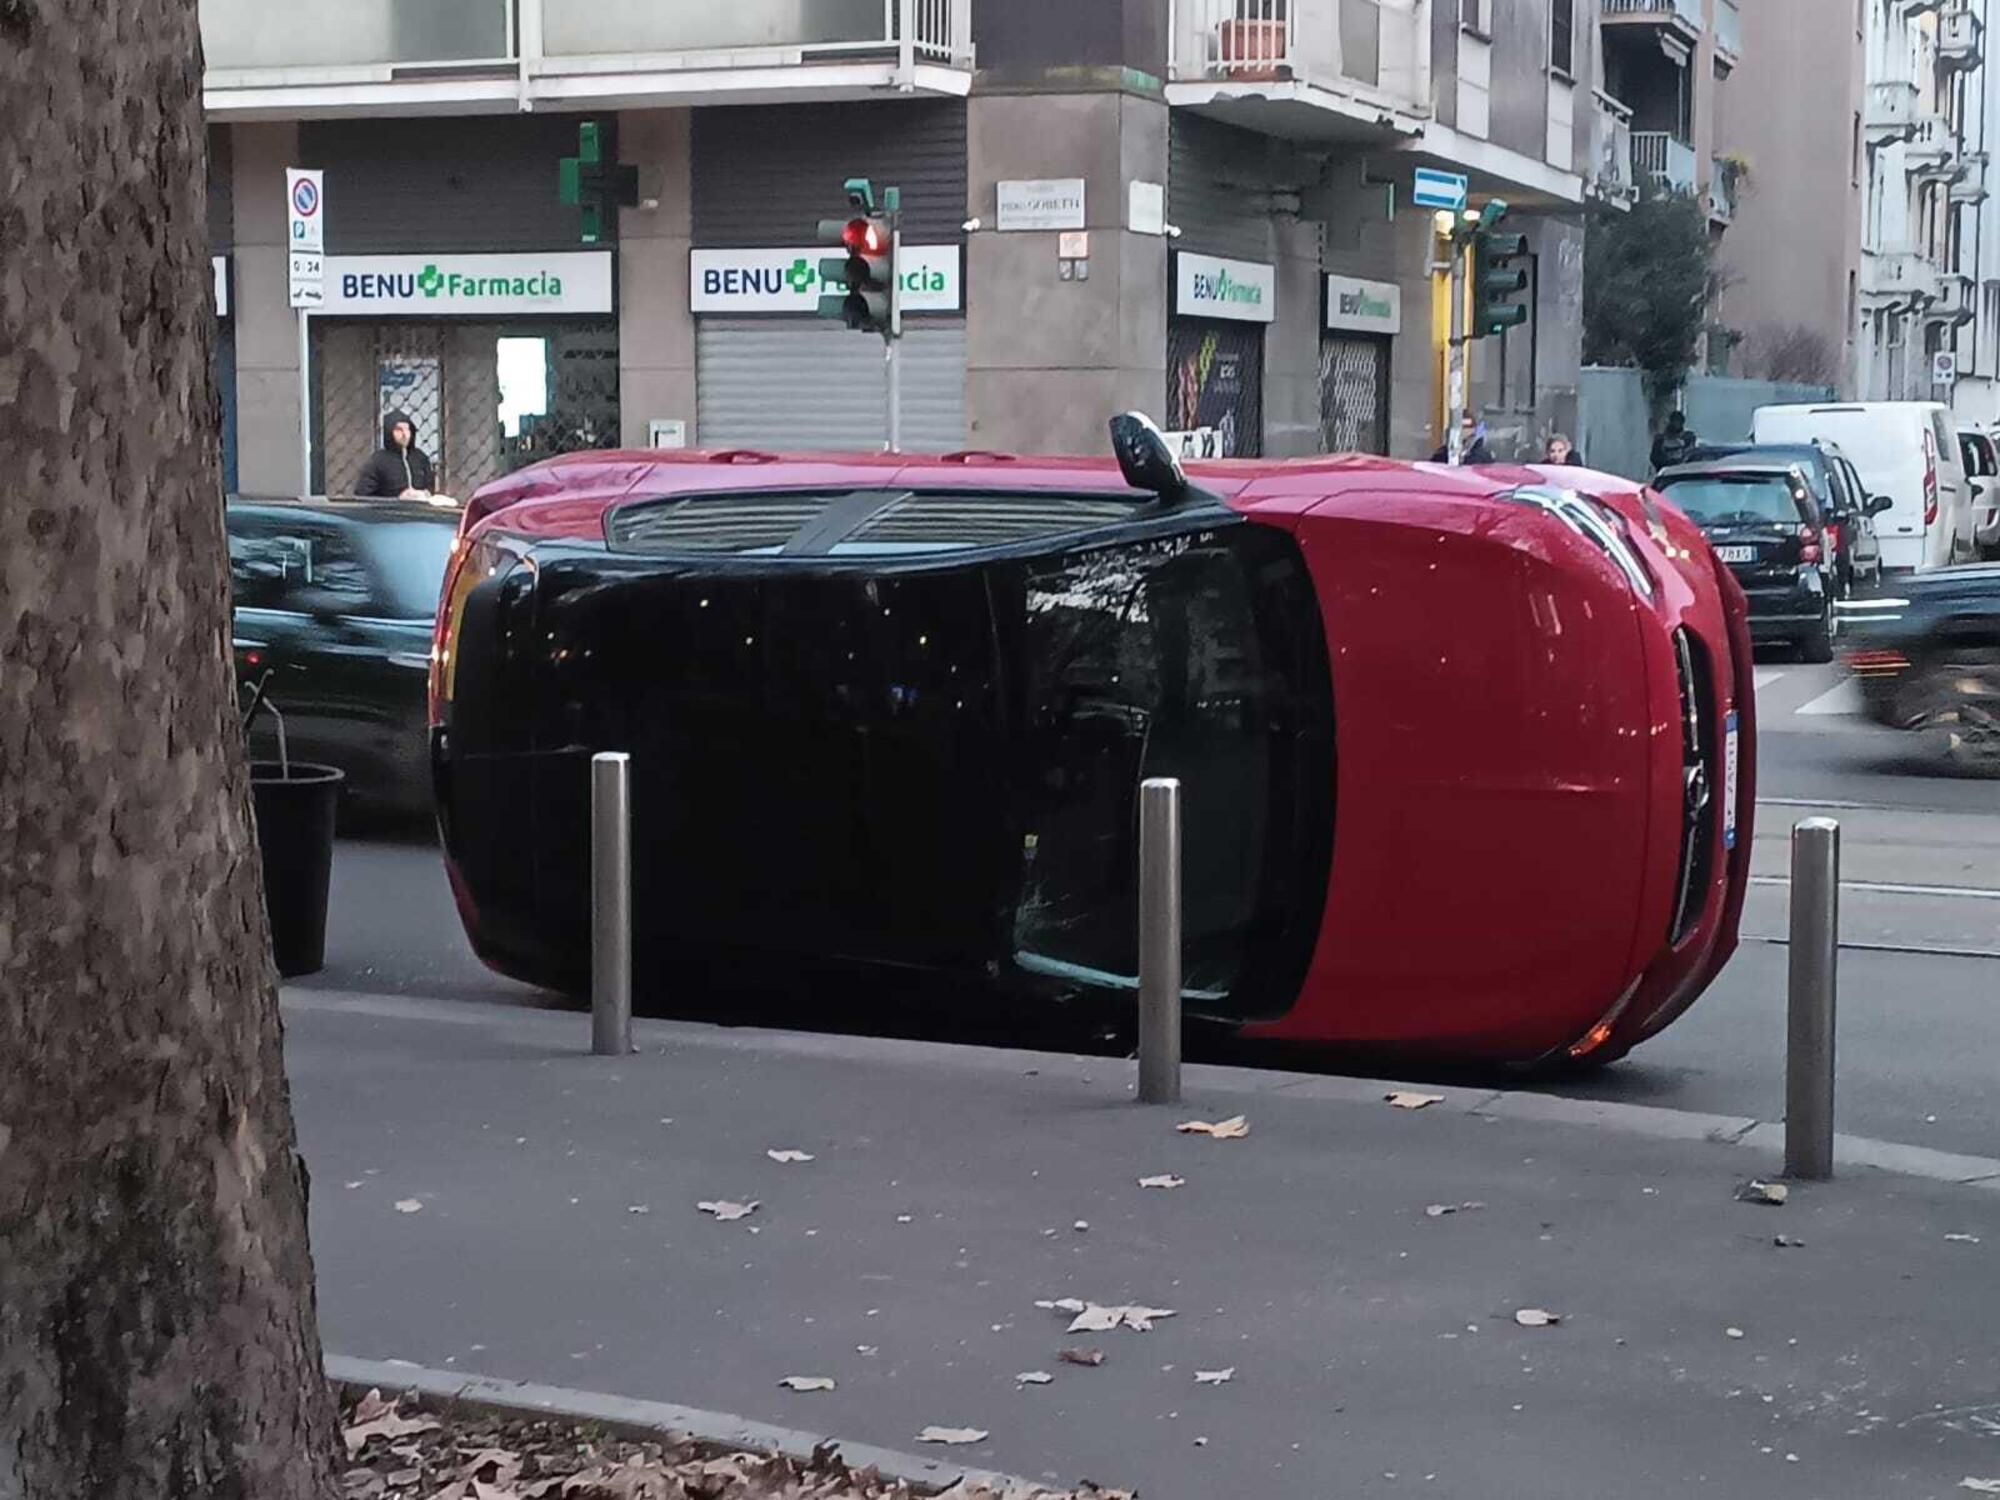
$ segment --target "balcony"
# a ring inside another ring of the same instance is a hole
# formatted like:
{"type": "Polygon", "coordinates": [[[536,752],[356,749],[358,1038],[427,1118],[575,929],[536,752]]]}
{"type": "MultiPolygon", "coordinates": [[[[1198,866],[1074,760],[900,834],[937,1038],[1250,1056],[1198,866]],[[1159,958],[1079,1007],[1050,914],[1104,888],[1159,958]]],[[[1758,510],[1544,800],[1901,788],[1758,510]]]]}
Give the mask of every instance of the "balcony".
{"type": "Polygon", "coordinates": [[[1702,0],[1602,0],[1601,24],[1607,27],[1631,25],[1657,25],[1670,26],[1682,31],[1691,38],[1699,36],[1704,28],[1702,0]]]}
{"type": "Polygon", "coordinates": [[[1168,102],[1274,136],[1312,140],[1362,140],[1417,135],[1431,111],[1430,0],[1172,0],[1169,31],[1168,102]]]}
{"type": "Polygon", "coordinates": [[[1600,90],[1594,93],[1592,124],[1592,153],[1589,189],[1593,196],[1613,204],[1629,206],[1638,196],[1630,109],[1600,90]]]}
{"type": "Polygon", "coordinates": [[[1716,0],[1715,48],[1718,61],[1732,68],[1742,57],[1742,24],[1737,0],[1716,0]]]}
{"type": "Polygon", "coordinates": [[[237,119],[581,107],[873,97],[888,89],[920,94],[965,95],[971,86],[971,0],[735,0],[729,7],[656,3],[651,0],[343,0],[199,0],[205,58],[204,101],[210,113],[237,119]]]}
{"type": "Polygon", "coordinates": [[[1920,116],[1912,133],[1903,147],[1903,160],[1906,173],[1914,182],[1946,185],[1960,173],[1959,142],[1949,123],[1940,115],[1926,114],[1920,116]]]}
{"type": "Polygon", "coordinates": [[[1937,29],[1937,50],[1939,65],[1945,69],[1970,71],[1979,67],[1983,57],[1983,21],[1978,11],[1966,0],[1954,0],[1940,12],[1937,29]]]}
{"type": "Polygon", "coordinates": [[[1692,146],[1665,132],[1649,131],[1633,131],[1631,137],[1634,170],[1639,183],[1659,191],[1691,195],[1696,191],[1696,154],[1692,146]]]}
{"type": "Polygon", "coordinates": [[[1988,195],[1987,181],[1989,158],[1986,152],[1969,153],[1960,159],[1960,173],[1951,184],[1949,192],[1950,202],[1957,205],[1975,206],[1984,202],[1988,195]]]}
{"type": "Polygon", "coordinates": [[[1919,90],[1914,80],[1877,81],[1868,86],[1863,113],[1863,133],[1871,145],[1881,145],[1908,139],[1916,129],[1919,113],[1919,90]]]}
{"type": "Polygon", "coordinates": [[[1861,298],[1873,309],[1887,311],[1914,311],[1937,302],[1941,296],[1938,269],[1916,249],[1891,247],[1863,253],[1860,280],[1861,298]]]}
{"type": "Polygon", "coordinates": [[[1718,156],[1712,158],[1708,184],[1705,196],[1707,212],[1712,222],[1725,225],[1733,222],[1737,212],[1739,188],[1739,167],[1735,161],[1718,156]]]}
{"type": "Polygon", "coordinates": [[[1962,272],[1950,271],[1939,273],[1937,278],[1938,298],[1925,312],[1926,321],[1953,326],[1960,326],[1973,320],[1976,314],[1976,283],[1970,275],[1962,272]]]}

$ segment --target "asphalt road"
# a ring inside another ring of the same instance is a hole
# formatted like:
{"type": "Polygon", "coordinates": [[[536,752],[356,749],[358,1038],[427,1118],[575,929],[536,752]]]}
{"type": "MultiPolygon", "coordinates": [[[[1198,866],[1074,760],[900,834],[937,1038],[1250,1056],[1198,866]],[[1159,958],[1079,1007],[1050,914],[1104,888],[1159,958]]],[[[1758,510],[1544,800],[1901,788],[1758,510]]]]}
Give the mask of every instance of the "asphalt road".
{"type": "MultiPolygon", "coordinates": [[[[1773,663],[1759,670],[1761,777],[1751,892],[1741,953],[1699,1005],[1666,1033],[1596,1077],[1543,1086],[1567,1094],[1710,1112],[1777,1117],[1782,1104],[1787,902],[1787,832],[1796,818],[1822,811],[1843,821],[1844,881],[1838,1120],[1849,1133],[1979,1155],[2000,1153],[2000,784],[1914,774],[1900,737],[1858,721],[1834,669],[1773,663]]],[[[309,987],[549,1005],[553,998],[487,972],[465,945],[435,850],[418,839],[343,841],[337,855],[326,968],[309,987]]],[[[800,1011],[781,1003],[728,1017],[764,1024],[842,1029],[1086,1051],[1120,1048],[1087,1020],[1041,1015],[970,1015],[878,1005],[800,1011]]],[[[1325,1057],[1314,1065],[1339,1071],[1344,1060],[1325,1057]]],[[[668,1008],[715,1019],[697,1005],[668,1008]]]]}

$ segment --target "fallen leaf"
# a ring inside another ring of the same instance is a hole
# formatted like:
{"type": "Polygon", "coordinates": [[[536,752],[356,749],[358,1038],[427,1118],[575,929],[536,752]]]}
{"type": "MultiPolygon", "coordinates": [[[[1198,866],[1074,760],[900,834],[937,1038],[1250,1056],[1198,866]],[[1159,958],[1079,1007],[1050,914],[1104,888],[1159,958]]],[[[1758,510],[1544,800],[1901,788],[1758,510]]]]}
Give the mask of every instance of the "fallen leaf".
{"type": "Polygon", "coordinates": [[[1446,1096],[1434,1094],[1409,1091],[1394,1091],[1384,1095],[1384,1100],[1394,1107],[1409,1110],[1422,1109],[1436,1103],[1444,1102],[1446,1096]]]}
{"type": "Polygon", "coordinates": [[[1066,1297],[1061,1299],[1036,1301],[1034,1305],[1039,1309],[1059,1311],[1075,1314],[1084,1310],[1086,1304],[1079,1299],[1066,1297]]]}
{"type": "Polygon", "coordinates": [[[808,1163],[817,1159],[811,1154],[800,1150],[785,1148],[787,1149],[769,1149],[765,1153],[769,1159],[782,1164],[799,1163],[808,1163]]]}
{"type": "Polygon", "coordinates": [[[634,1215],[643,1215],[651,1213],[649,1205],[639,1204],[633,1205],[628,1205],[627,1212],[634,1215]]]}
{"type": "Polygon", "coordinates": [[[779,1384],[783,1387],[796,1392],[812,1392],[834,1390],[836,1384],[834,1378],[821,1376],[806,1376],[793,1375],[782,1378],[779,1384]]]}
{"type": "Polygon", "coordinates": [[[1232,1381],[1235,1373],[1234,1366],[1210,1371],[1196,1370],[1195,1375],[1196,1385],[1220,1385],[1232,1381]]]}
{"type": "Polygon", "coordinates": [[[1074,1316],[1066,1331],[1107,1331],[1122,1327],[1138,1331],[1150,1331],[1155,1320],[1175,1316],[1175,1310],[1146,1307],[1139,1305],[1119,1305],[1107,1306],[1090,1303],[1074,1316]]]}
{"type": "Polygon", "coordinates": [[[398,1403],[393,1400],[385,1400],[378,1388],[372,1388],[358,1401],[351,1420],[356,1424],[369,1422],[395,1411],[398,1403]]]}
{"type": "Polygon", "coordinates": [[[1943,1238],[1948,1242],[1978,1245],[1982,1242],[1979,1236],[1967,1233],[1946,1233],[1943,1238]]]}
{"type": "Polygon", "coordinates": [[[1733,1326],[1725,1327],[1725,1336],[1731,1339],[1741,1339],[1745,1337],[1745,1333],[1743,1329],[1733,1326]]]}
{"type": "Polygon", "coordinates": [[[1561,1322],[1561,1315],[1538,1308],[1523,1308],[1516,1311],[1513,1318],[1517,1324],[1523,1327],[1542,1327],[1555,1325],[1561,1322]]]}
{"type": "Polygon", "coordinates": [[[1052,1382],[1052,1376],[1046,1371],[1025,1371],[1017,1374],[1015,1378],[1018,1384],[1027,1385],[1045,1385],[1052,1382]]]}
{"type": "Polygon", "coordinates": [[[1805,1242],[1802,1238],[1780,1234],[1774,1237],[1773,1243],[1776,1248],[1794,1248],[1803,1247],[1805,1242]]]}
{"type": "Polygon", "coordinates": [[[1250,1132],[1247,1118],[1241,1114],[1216,1122],[1193,1120],[1181,1122],[1176,1128],[1181,1133],[1197,1134],[1220,1140],[1245,1138],[1250,1132]]]}
{"type": "Polygon", "coordinates": [[[747,1203],[742,1203],[725,1200],[700,1201],[697,1206],[699,1211],[713,1215],[718,1221],[729,1222],[745,1218],[759,1207],[759,1202],[754,1200],[747,1203]]]}
{"type": "Polygon", "coordinates": [[[366,1185],[363,1180],[355,1180],[344,1183],[345,1188],[349,1190],[358,1189],[366,1185]]]}
{"type": "Polygon", "coordinates": [[[1171,1173],[1138,1178],[1138,1185],[1144,1188],[1175,1189],[1184,1185],[1185,1179],[1171,1173]]]}
{"type": "Polygon", "coordinates": [[[1102,1365],[1106,1361],[1102,1349],[1071,1347],[1060,1350],[1058,1358],[1063,1362],[1074,1365],[1094,1368],[1102,1365]]]}
{"type": "Polygon", "coordinates": [[[1962,1479],[1958,1487],[1975,1493],[2000,1495],[2000,1478],[1980,1478],[1968,1476],[1962,1479]]]}
{"type": "Polygon", "coordinates": [[[393,1205],[397,1212],[407,1214],[413,1214],[421,1211],[424,1205],[420,1200],[413,1198],[399,1200],[393,1205]]]}
{"type": "Polygon", "coordinates": [[[985,1440],[989,1435],[987,1431],[979,1429],[926,1426],[918,1435],[916,1440],[921,1443],[956,1445],[974,1444],[985,1440]]]}
{"type": "Polygon", "coordinates": [[[908,1224],[913,1222],[913,1216],[908,1214],[901,1214],[896,1216],[896,1222],[899,1224],[908,1224]]]}
{"type": "Polygon", "coordinates": [[[421,1479],[423,1470],[419,1467],[410,1467],[388,1472],[384,1477],[386,1485],[401,1486],[413,1485],[421,1479]]]}
{"type": "Polygon", "coordinates": [[[441,1425],[436,1419],[428,1417],[404,1418],[392,1410],[371,1420],[346,1427],[342,1435],[350,1458],[359,1454],[371,1438],[393,1439],[438,1429],[441,1425]]]}
{"type": "Polygon", "coordinates": [[[1080,1233],[1087,1232],[1089,1228],[1088,1221],[1079,1219],[1072,1226],[1074,1231],[1080,1233]]]}
{"type": "Polygon", "coordinates": [[[1789,1194],[1788,1185],[1753,1179],[1739,1185],[1734,1195],[1737,1201],[1775,1206],[1785,1204],[1789,1194]]]}

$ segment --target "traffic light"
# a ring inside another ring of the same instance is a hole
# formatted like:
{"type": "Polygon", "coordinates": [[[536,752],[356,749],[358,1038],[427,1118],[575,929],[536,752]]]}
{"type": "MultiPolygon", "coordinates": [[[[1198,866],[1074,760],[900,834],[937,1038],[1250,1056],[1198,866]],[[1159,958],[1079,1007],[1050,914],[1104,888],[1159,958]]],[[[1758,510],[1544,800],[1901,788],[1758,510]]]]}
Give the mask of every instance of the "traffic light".
{"type": "Polygon", "coordinates": [[[1473,294],[1472,337],[1495,335],[1527,322],[1529,310],[1523,298],[1529,284],[1525,265],[1528,247],[1526,235],[1494,232],[1507,212],[1505,203],[1495,200],[1482,211],[1471,242],[1473,294]]]}
{"type": "Polygon", "coordinates": [[[611,209],[638,205],[638,174],[636,166],[604,163],[599,122],[586,120],[579,125],[579,155],[559,160],[559,200],[580,210],[582,244],[596,244],[601,239],[605,217],[611,209]]]}
{"type": "Polygon", "coordinates": [[[821,284],[834,283],[842,289],[820,295],[818,316],[842,320],[849,328],[895,337],[900,331],[896,300],[897,202],[891,201],[878,210],[870,180],[856,177],[844,184],[851,211],[846,218],[819,221],[819,239],[827,249],[837,251],[819,260],[821,284]]]}

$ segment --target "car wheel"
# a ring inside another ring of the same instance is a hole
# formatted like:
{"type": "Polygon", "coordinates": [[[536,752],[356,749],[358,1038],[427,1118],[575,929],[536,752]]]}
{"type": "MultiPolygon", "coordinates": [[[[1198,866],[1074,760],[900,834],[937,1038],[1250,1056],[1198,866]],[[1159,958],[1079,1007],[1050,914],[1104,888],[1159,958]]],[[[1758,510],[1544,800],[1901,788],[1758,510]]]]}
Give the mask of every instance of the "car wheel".
{"type": "Polygon", "coordinates": [[[1924,680],[1920,710],[1909,726],[1919,732],[1932,758],[1958,774],[2000,778],[2000,647],[1976,647],[1952,651],[1950,659],[1933,667],[1924,680]]]}
{"type": "Polygon", "coordinates": [[[1802,660],[1809,663],[1823,664],[1833,660],[1834,616],[1830,601],[1817,625],[1799,640],[1799,651],[1802,660]]]}

